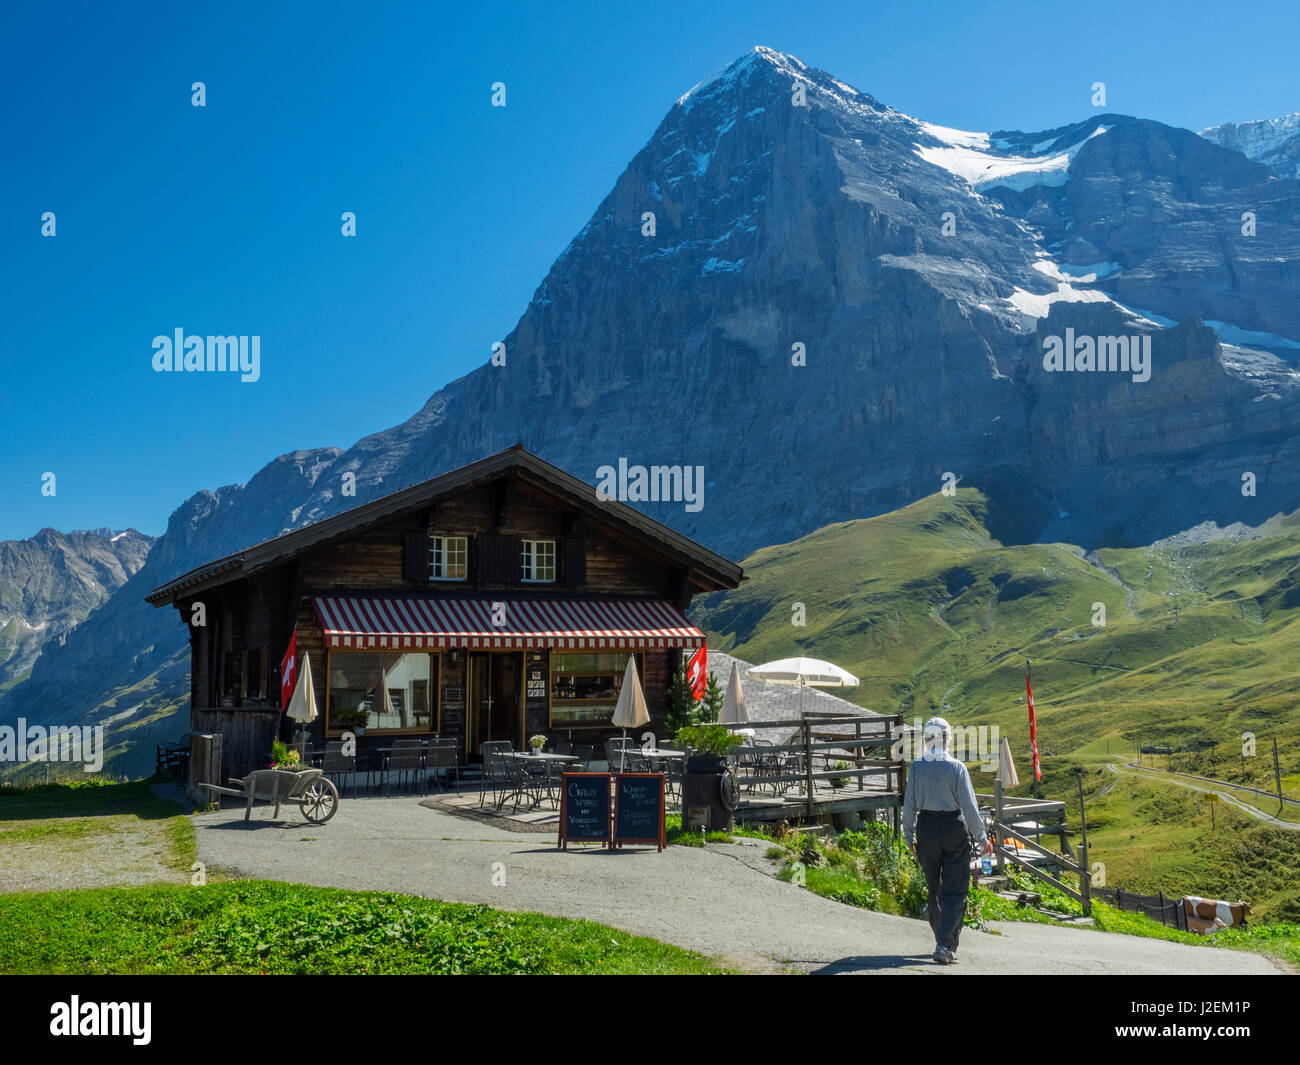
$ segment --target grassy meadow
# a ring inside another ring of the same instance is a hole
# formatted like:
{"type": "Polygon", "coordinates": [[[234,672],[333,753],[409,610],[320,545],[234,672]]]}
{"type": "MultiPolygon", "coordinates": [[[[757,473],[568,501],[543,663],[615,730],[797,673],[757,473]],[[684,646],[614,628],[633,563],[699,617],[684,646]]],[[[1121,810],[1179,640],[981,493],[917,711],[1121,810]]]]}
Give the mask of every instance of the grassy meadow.
{"type": "MultiPolygon", "coordinates": [[[[1300,833],[1268,827],[1219,802],[1213,834],[1203,798],[1169,783],[1124,781],[1101,768],[1107,760],[1133,761],[1140,746],[1169,749],[1159,765],[1273,790],[1273,739],[1277,741],[1284,795],[1300,800],[1300,543],[1300,518],[1277,516],[1258,528],[1259,537],[1196,543],[1185,537],[1148,546],[1087,552],[1068,544],[1005,545],[989,535],[987,499],[975,490],[959,489],[953,497],[937,494],[890,514],[828,526],[794,542],[761,549],[743,563],[748,578],[739,590],[700,597],[690,613],[714,647],[755,663],[800,654],[832,661],[859,676],[862,685],[836,693],[874,711],[923,718],[941,712],[954,724],[995,725],[1010,741],[1022,782],[1031,777],[1024,673],[1030,659],[1045,776],[1041,794],[1074,802],[1076,768],[1084,769],[1092,792],[1119,780],[1088,812],[1106,822],[1093,841],[1094,859],[1107,861],[1108,883],[1136,890],[1254,898],[1257,907],[1298,919],[1295,888],[1272,873],[1277,866],[1300,872],[1295,846],[1300,833]],[[802,603],[806,624],[792,625],[795,605],[802,603]]],[[[1278,801],[1258,796],[1259,807],[1276,814],[1278,801]]],[[[1286,819],[1300,821],[1299,806],[1287,808],[1286,819]]],[[[990,788],[991,778],[976,777],[977,787],[990,788]]]]}

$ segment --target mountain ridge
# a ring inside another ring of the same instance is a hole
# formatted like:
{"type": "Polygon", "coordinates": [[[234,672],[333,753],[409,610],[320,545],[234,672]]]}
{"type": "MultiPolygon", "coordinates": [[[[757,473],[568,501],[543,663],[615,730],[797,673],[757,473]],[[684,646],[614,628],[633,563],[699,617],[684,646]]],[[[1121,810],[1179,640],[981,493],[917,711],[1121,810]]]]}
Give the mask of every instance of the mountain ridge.
{"type": "Polygon", "coordinates": [[[500,450],[516,442],[585,479],[618,458],[705,466],[707,504],[699,514],[664,505],[641,508],[711,548],[736,556],[840,520],[886,513],[932,493],[948,471],[987,494],[995,534],[1004,541],[1070,540],[1083,548],[1148,541],[1210,521],[1244,521],[1257,508],[1296,509],[1300,495],[1300,353],[1300,238],[1284,224],[1300,204],[1300,184],[1188,131],[1126,116],[1098,115],[1042,133],[973,134],[919,121],[784,53],[761,48],[732,62],[676,102],[542,280],[505,342],[505,365],[485,365],[437,390],[409,420],[343,447],[281,454],[244,484],[196,493],[178,507],[145,566],[6,698],[3,709],[63,715],[87,706],[141,723],[142,736],[172,720],[185,636],[175,617],[143,604],[144,593],[191,567],[500,450]],[[1150,339],[1155,367],[1148,386],[1117,376],[1045,373],[1043,339],[1066,330],[1150,339]],[[1256,238],[1236,232],[1246,204],[1260,216],[1256,238]],[[1241,495],[1242,470],[1258,474],[1260,502],[1241,495]],[[356,476],[356,497],[342,495],[343,474],[356,476]]]}

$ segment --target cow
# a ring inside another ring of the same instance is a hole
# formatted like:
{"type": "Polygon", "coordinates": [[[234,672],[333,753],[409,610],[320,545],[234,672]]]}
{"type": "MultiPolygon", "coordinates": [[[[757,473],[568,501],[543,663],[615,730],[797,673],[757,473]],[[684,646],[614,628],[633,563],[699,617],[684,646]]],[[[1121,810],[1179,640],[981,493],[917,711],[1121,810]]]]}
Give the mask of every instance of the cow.
{"type": "Polygon", "coordinates": [[[1230,902],[1186,896],[1183,900],[1188,930],[1204,935],[1213,934],[1225,928],[1237,926],[1246,927],[1246,917],[1252,913],[1250,905],[1242,901],[1230,902]]]}

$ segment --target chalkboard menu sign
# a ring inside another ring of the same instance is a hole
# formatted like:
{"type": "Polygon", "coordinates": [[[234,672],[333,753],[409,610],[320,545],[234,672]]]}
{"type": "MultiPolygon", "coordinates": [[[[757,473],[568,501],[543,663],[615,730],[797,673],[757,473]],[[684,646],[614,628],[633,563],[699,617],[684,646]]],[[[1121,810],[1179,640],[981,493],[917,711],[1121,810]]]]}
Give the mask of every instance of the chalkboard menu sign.
{"type": "Polygon", "coordinates": [[[611,836],[610,805],[610,773],[563,773],[562,778],[562,795],[558,846],[565,850],[568,841],[596,842],[609,843],[611,836]]]}
{"type": "Polygon", "coordinates": [[[662,852],[665,842],[664,775],[651,773],[615,773],[614,834],[613,846],[619,846],[625,843],[655,843],[662,852]]]}

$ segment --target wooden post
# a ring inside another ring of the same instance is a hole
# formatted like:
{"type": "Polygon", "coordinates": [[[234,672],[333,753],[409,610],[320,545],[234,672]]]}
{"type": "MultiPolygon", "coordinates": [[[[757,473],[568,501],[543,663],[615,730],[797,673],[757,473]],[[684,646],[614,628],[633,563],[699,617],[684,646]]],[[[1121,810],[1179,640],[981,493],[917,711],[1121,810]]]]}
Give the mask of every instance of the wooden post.
{"type": "Polygon", "coordinates": [[[1079,857],[1080,875],[1080,888],[1082,896],[1082,908],[1085,916],[1090,915],[1091,901],[1090,867],[1088,857],[1088,849],[1083,787],[1082,786],[1083,772],[1081,767],[1078,772],[1078,791],[1080,806],[1080,825],[1081,837],[1079,857]]]}
{"type": "MultiPolygon", "coordinates": [[[[898,793],[900,799],[904,797],[907,785],[907,764],[904,757],[900,757],[898,768],[898,793]]],[[[893,822],[895,839],[901,834],[901,806],[896,804],[893,808],[893,822]]],[[[902,721],[901,716],[896,720],[899,726],[901,739],[902,721]]]]}
{"type": "MultiPolygon", "coordinates": [[[[862,753],[862,747],[855,744],[854,751],[855,756],[854,760],[856,768],[861,769],[862,753]]],[[[855,722],[855,740],[860,742],[861,738],[861,721],[855,722]]],[[[858,791],[864,790],[864,780],[860,773],[857,777],[858,791]]]]}
{"type": "Polygon", "coordinates": [[[1284,804],[1278,757],[1277,740],[1275,735],[1273,738],[1273,751],[1275,775],[1275,779],[1279,804],[1279,815],[1284,811],[1284,804]]]}
{"type": "Polygon", "coordinates": [[[802,724],[804,735],[805,761],[806,765],[807,815],[810,820],[814,817],[815,805],[814,801],[811,738],[811,728],[809,720],[805,717],[802,724]]]}
{"type": "Polygon", "coordinates": [[[996,813],[994,833],[995,847],[995,854],[997,865],[997,875],[1001,876],[1005,875],[1005,863],[1000,848],[1000,829],[1003,822],[1004,812],[1003,784],[1000,778],[995,778],[995,809],[996,813]]]}

